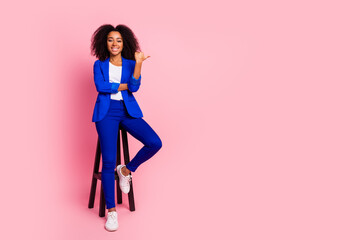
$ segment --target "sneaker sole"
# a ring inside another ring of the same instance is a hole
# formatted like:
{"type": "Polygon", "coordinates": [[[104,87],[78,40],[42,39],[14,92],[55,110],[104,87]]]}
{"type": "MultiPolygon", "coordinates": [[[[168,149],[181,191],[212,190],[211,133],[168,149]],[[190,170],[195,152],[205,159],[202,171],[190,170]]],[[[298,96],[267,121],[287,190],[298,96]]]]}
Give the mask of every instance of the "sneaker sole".
{"type": "Polygon", "coordinates": [[[118,228],[113,230],[105,228],[107,227],[105,225],[104,227],[107,231],[112,232],[116,231],[118,228]]]}

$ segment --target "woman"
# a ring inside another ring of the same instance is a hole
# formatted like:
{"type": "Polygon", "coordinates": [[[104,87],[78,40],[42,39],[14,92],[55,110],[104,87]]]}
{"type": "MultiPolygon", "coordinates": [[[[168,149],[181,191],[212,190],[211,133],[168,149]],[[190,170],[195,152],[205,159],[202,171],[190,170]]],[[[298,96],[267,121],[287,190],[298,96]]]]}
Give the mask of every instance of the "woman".
{"type": "Polygon", "coordinates": [[[156,133],[143,118],[142,112],[133,94],[138,91],[141,84],[141,69],[142,63],[151,56],[144,56],[143,52],[139,51],[139,45],[136,38],[131,29],[124,25],[117,25],[116,28],[108,24],[99,27],[94,33],[92,37],[91,48],[91,53],[99,59],[95,61],[93,68],[95,85],[98,94],[94,109],[92,122],[95,122],[96,128],[100,141],[100,145],[102,152],[102,173],[101,175],[107,212],[107,220],[104,227],[109,231],[115,231],[118,227],[117,214],[115,206],[115,194],[114,190],[115,186],[114,174],[115,168],[119,176],[119,184],[122,192],[127,193],[130,191],[131,174],[144,162],[153,156],[162,146],[162,141],[156,133]],[[119,124],[134,137],[143,143],[144,145],[131,161],[125,165],[116,165],[117,141],[119,130],[119,124]]]}

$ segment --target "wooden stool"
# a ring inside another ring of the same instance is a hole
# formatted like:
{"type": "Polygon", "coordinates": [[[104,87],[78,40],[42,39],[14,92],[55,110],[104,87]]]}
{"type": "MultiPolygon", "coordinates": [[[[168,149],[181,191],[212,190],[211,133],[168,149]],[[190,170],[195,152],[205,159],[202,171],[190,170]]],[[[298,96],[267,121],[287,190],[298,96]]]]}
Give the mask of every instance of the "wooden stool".
{"type": "MultiPolygon", "coordinates": [[[[98,136],[97,144],[93,174],[89,200],[88,208],[94,208],[94,203],[97,184],[97,180],[101,180],[101,172],[99,172],[100,159],[101,153],[100,141],[98,136]]],[[[125,130],[119,124],[119,132],[117,142],[117,160],[116,167],[121,163],[121,157],[120,150],[121,152],[120,139],[120,133],[121,131],[123,149],[124,159],[125,164],[129,163],[130,159],[129,158],[129,151],[128,144],[127,131],[125,130]]],[[[101,190],[99,208],[99,216],[104,218],[105,214],[105,201],[102,183],[101,184],[101,190]]],[[[119,176],[115,170],[114,173],[117,197],[117,203],[120,204],[122,203],[122,194],[121,190],[119,186],[119,176]]],[[[133,191],[132,181],[130,181],[130,191],[128,194],[128,199],[130,211],[135,211],[135,207],[133,191]]]]}

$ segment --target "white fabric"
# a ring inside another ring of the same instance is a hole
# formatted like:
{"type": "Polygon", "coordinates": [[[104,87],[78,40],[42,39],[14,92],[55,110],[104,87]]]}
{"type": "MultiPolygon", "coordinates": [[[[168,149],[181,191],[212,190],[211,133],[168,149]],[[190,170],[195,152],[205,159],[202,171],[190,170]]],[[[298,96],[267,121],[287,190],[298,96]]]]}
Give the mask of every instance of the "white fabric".
{"type": "MultiPolygon", "coordinates": [[[[121,81],[122,70],[122,66],[116,66],[109,62],[109,82],[112,83],[120,83],[121,81]]],[[[111,93],[111,99],[118,100],[122,100],[123,98],[120,90],[116,93],[111,93]]]]}

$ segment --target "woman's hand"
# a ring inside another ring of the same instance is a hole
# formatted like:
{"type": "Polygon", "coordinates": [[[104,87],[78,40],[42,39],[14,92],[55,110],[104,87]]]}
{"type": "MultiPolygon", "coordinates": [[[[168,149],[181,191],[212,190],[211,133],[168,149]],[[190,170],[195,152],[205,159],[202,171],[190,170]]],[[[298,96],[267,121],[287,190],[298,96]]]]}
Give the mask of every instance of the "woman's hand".
{"type": "Polygon", "coordinates": [[[119,86],[118,91],[128,90],[128,84],[126,83],[122,84],[122,82],[119,86]]]}
{"type": "Polygon", "coordinates": [[[142,52],[135,52],[135,59],[137,63],[141,63],[145,60],[151,56],[144,56],[144,53],[142,52]]]}

